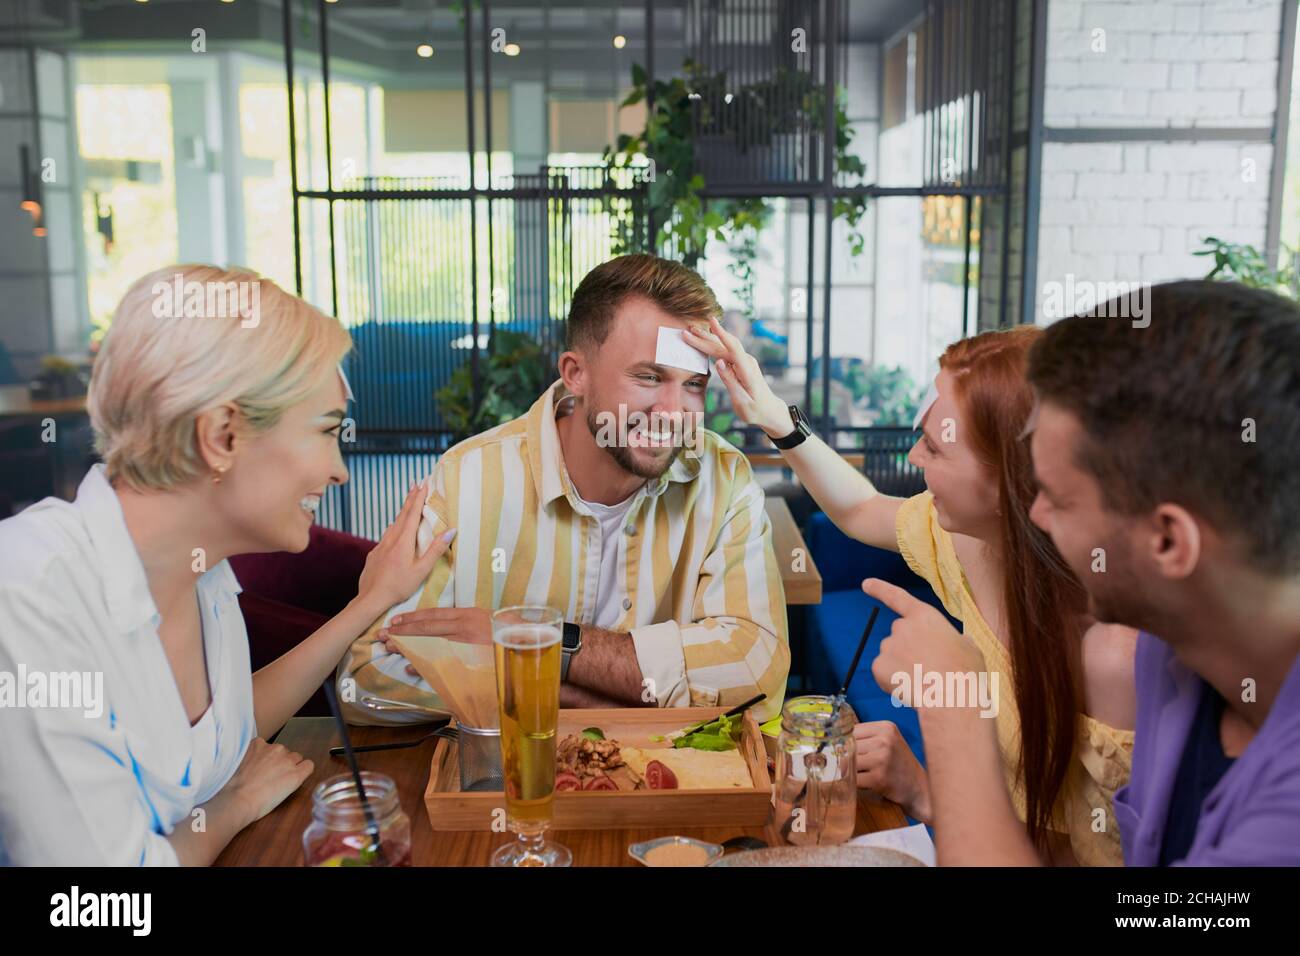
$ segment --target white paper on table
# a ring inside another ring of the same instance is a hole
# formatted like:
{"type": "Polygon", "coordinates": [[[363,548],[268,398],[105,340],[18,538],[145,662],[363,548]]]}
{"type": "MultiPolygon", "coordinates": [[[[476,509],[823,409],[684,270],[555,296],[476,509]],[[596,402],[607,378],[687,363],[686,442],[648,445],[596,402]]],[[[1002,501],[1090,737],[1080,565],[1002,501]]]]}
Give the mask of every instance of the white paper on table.
{"type": "Polygon", "coordinates": [[[846,845],[894,849],[914,857],[932,868],[937,865],[936,848],[924,824],[917,824],[912,826],[890,829],[861,835],[848,841],[846,845]]]}
{"type": "Polygon", "coordinates": [[[708,359],[706,355],[685,342],[682,329],[661,326],[658,330],[656,357],[656,364],[677,367],[698,374],[706,374],[709,370],[708,359]]]}

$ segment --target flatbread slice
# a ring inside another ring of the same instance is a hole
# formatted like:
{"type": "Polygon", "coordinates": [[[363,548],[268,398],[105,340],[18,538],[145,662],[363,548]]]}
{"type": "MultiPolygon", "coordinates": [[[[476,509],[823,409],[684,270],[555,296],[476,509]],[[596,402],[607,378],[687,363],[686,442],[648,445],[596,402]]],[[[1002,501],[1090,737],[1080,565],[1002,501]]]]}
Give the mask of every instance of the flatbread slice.
{"type": "Polygon", "coordinates": [[[739,750],[725,751],[706,751],[687,748],[677,749],[644,749],[624,746],[619,750],[629,767],[644,778],[647,764],[656,759],[672,771],[678,782],[679,789],[702,789],[753,788],[753,783],[749,768],[739,750]]]}

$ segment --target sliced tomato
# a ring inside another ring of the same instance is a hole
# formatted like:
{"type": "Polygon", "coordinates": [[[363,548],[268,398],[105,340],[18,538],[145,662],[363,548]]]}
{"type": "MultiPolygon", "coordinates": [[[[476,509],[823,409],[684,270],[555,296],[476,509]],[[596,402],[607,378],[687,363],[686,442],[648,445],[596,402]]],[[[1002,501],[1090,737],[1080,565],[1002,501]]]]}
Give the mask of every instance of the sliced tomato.
{"type": "Polygon", "coordinates": [[[588,791],[616,791],[618,788],[615,782],[607,776],[603,775],[599,775],[591,778],[583,784],[583,790],[588,791]]]}
{"type": "Polygon", "coordinates": [[[647,763],[645,774],[646,783],[649,789],[658,790],[673,790],[678,789],[678,782],[673,772],[660,761],[652,760],[647,763]]]}
{"type": "Polygon", "coordinates": [[[581,789],[581,783],[579,779],[575,774],[566,771],[562,771],[557,774],[554,787],[556,791],[575,791],[581,789]]]}

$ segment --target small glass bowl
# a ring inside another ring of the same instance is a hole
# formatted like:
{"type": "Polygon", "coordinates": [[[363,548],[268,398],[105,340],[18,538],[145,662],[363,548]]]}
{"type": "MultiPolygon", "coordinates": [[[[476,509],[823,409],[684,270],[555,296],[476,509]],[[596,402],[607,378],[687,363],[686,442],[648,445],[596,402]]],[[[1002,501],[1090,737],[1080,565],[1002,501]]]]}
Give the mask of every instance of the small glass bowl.
{"type": "Polygon", "coordinates": [[[630,845],[628,849],[629,855],[645,866],[654,866],[648,859],[648,854],[653,850],[659,847],[671,844],[699,846],[704,849],[709,856],[699,865],[708,866],[724,855],[724,848],[720,845],[682,836],[669,836],[630,845]]]}

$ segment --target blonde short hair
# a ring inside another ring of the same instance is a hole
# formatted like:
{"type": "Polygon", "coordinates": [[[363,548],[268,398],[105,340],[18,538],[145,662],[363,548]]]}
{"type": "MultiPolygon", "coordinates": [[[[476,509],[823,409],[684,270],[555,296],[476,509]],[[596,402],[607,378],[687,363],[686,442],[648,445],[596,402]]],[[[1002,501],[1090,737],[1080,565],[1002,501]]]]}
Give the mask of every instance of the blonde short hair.
{"type": "Polygon", "coordinates": [[[105,462],[110,480],[119,478],[134,488],[163,490],[187,482],[207,471],[196,447],[195,420],[202,411],[231,402],[238,407],[247,426],[257,432],[272,428],[288,408],[305,399],[317,383],[321,369],[336,366],[351,348],[351,337],[339,321],[249,270],[201,265],[178,265],[160,269],[137,280],[122,298],[94,363],[87,403],[97,450],[105,462]]]}

